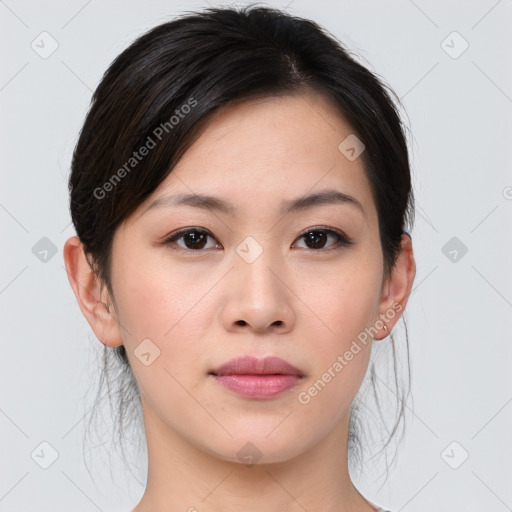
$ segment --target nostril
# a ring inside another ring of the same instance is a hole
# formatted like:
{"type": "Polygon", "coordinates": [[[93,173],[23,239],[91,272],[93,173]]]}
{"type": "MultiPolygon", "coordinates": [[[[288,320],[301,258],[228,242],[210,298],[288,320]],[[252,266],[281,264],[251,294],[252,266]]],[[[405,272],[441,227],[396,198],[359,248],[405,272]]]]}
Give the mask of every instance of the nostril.
{"type": "MultiPolygon", "coordinates": [[[[241,326],[246,325],[248,325],[246,321],[240,320],[236,322],[236,324],[241,326]]],[[[283,321],[278,320],[278,321],[273,322],[273,325],[279,326],[283,325],[283,321]]]]}

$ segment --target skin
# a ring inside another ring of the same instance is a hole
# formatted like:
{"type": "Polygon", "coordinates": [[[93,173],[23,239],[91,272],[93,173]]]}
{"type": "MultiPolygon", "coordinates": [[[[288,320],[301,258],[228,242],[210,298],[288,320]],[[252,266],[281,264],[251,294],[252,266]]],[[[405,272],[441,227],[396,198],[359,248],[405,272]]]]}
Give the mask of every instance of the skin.
{"type": "Polygon", "coordinates": [[[279,511],[368,512],[376,509],[356,489],[348,473],[347,448],[350,407],[367,370],[373,338],[305,405],[297,397],[315,383],[369,326],[380,325],[374,335],[375,341],[387,337],[405,309],[416,271],[410,237],[403,235],[401,253],[391,276],[385,279],[376,210],[361,158],[350,162],[337,147],[353,131],[324,97],[311,93],[300,96],[284,96],[254,100],[223,109],[210,123],[163,183],[116,231],[113,244],[112,297],[90,270],[78,237],[72,237],[65,243],[64,256],[69,279],[82,311],[100,342],[112,347],[124,344],[140,389],[148,447],[148,479],[145,493],[134,511],[279,511]],[[277,355],[300,369],[306,375],[297,386],[269,400],[244,398],[222,387],[207,373],[233,357],[250,354],[258,356],[277,355]],[[211,194],[232,203],[236,215],[184,205],[146,209],[158,197],[180,193],[211,194]],[[364,211],[348,204],[325,204],[284,215],[279,212],[282,202],[327,189],[335,189],[357,198],[364,211]],[[207,229],[213,236],[202,249],[184,237],[167,246],[158,243],[186,227],[207,229]],[[352,246],[338,246],[334,235],[309,246],[303,232],[318,226],[341,231],[353,241],[352,246]],[[143,365],[133,352],[148,337],[161,353],[149,366],[143,365]],[[263,252],[250,264],[235,251],[248,235],[254,238],[263,252]],[[249,441],[261,452],[261,459],[250,468],[236,454],[249,441]],[[386,315],[387,331],[376,321],[386,315]],[[393,304],[401,309],[389,319],[393,304]]]}

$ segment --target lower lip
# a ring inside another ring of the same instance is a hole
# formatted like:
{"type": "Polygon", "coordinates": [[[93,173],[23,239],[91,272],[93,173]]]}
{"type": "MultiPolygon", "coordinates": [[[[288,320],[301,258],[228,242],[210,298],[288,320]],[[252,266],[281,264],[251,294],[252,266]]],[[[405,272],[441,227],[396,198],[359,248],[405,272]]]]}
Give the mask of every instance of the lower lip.
{"type": "Polygon", "coordinates": [[[215,380],[228,389],[240,395],[247,397],[261,399],[271,398],[292,388],[302,379],[297,375],[282,375],[214,375],[215,380]]]}

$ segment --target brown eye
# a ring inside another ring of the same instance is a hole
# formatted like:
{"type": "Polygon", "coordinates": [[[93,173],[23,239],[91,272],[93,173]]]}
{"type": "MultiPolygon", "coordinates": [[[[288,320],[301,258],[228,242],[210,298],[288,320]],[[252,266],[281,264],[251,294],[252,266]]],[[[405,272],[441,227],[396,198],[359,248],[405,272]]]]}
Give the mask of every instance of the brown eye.
{"type": "Polygon", "coordinates": [[[188,230],[183,230],[175,234],[171,237],[164,241],[164,245],[176,244],[181,248],[196,251],[206,248],[214,248],[218,247],[218,244],[214,243],[213,246],[206,247],[208,238],[214,240],[212,235],[207,231],[200,229],[186,229],[188,230]],[[183,243],[178,243],[177,240],[183,240],[183,243]]]}
{"type": "Polygon", "coordinates": [[[318,250],[329,249],[341,246],[345,246],[352,245],[352,242],[346,238],[346,237],[335,231],[330,229],[310,229],[303,233],[299,238],[305,240],[306,246],[307,249],[318,250]],[[326,247],[329,239],[334,239],[334,243],[326,247]]]}
{"type": "Polygon", "coordinates": [[[207,237],[204,233],[193,232],[189,232],[181,237],[184,242],[186,247],[190,249],[202,249],[206,245],[207,237]]]}

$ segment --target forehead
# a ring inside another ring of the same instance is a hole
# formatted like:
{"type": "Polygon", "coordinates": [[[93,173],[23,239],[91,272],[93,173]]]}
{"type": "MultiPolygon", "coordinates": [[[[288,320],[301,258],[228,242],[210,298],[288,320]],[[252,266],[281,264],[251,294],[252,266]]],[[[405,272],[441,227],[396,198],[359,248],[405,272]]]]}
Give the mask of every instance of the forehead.
{"type": "Polygon", "coordinates": [[[276,96],[247,101],[226,107],[209,120],[201,134],[158,188],[144,203],[138,211],[143,212],[158,197],[179,194],[205,194],[220,197],[232,203],[236,211],[256,202],[259,209],[279,209],[283,202],[321,190],[334,188],[357,199],[367,213],[367,223],[375,214],[369,183],[361,157],[349,160],[338,147],[346,138],[353,135],[353,130],[330,101],[320,94],[308,94],[276,96]]]}

